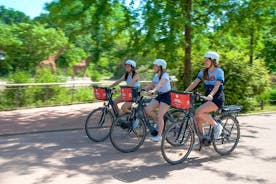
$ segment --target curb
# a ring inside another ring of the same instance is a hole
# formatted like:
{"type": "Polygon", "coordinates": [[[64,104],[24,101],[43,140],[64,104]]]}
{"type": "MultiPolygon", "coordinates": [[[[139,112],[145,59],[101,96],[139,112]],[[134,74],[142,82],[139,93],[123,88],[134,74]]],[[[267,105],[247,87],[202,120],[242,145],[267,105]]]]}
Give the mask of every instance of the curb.
{"type": "Polygon", "coordinates": [[[0,137],[5,137],[9,136],[22,135],[33,134],[46,133],[57,132],[72,131],[79,130],[83,130],[83,128],[73,128],[69,129],[62,129],[48,130],[36,131],[20,132],[16,132],[0,134],[0,137]]]}
{"type": "Polygon", "coordinates": [[[247,116],[256,115],[269,114],[276,114],[276,111],[271,111],[269,112],[258,112],[252,113],[248,113],[242,114],[244,113],[239,113],[238,116],[247,116]]]}

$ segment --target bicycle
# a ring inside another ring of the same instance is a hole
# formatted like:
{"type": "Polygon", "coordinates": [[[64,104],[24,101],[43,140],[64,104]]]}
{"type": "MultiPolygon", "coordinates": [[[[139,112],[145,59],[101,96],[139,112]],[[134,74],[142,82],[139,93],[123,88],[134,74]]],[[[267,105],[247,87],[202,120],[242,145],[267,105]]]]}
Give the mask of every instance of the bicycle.
{"type": "MultiPolygon", "coordinates": [[[[113,123],[110,129],[110,139],[113,146],[119,151],[124,153],[133,152],[139,149],[143,143],[147,134],[147,129],[149,130],[148,132],[153,136],[157,136],[158,132],[154,123],[150,121],[148,116],[145,111],[145,104],[149,102],[151,99],[144,98],[144,95],[142,94],[145,90],[142,89],[138,91],[139,90],[129,87],[129,88],[125,87],[123,91],[120,92],[125,92],[128,94],[122,94],[122,97],[131,97],[124,100],[135,102],[136,106],[133,106],[130,114],[125,114],[118,117],[113,123]]],[[[173,109],[164,114],[164,121],[166,126],[169,122],[174,123],[182,115],[179,115],[183,112],[177,109],[173,109]]]]}
{"type": "Polygon", "coordinates": [[[185,161],[188,157],[193,148],[195,140],[195,135],[197,135],[199,142],[199,152],[202,146],[208,146],[212,144],[214,149],[218,154],[223,155],[227,155],[231,153],[236,147],[239,141],[240,135],[240,130],[239,123],[237,119],[238,114],[241,110],[242,106],[233,105],[225,106],[220,110],[212,114],[212,116],[216,122],[221,124],[223,128],[221,135],[218,139],[214,139],[213,133],[214,131],[212,126],[206,127],[204,128],[206,132],[205,135],[201,133],[198,128],[194,117],[195,111],[197,105],[196,102],[203,99],[203,95],[194,93],[184,93],[175,91],[171,92],[172,106],[181,110],[182,110],[185,115],[183,119],[171,125],[165,132],[162,137],[161,145],[161,149],[162,155],[165,160],[172,165],[181,163],[185,161]]]}
{"type": "Polygon", "coordinates": [[[115,107],[114,102],[112,97],[115,90],[115,88],[93,86],[94,94],[95,98],[99,100],[108,101],[107,104],[105,101],[103,107],[100,107],[90,112],[86,119],[85,124],[85,130],[87,137],[93,141],[98,142],[104,141],[108,138],[110,130],[111,125],[115,118],[119,117],[119,113],[118,111],[115,107]]]}

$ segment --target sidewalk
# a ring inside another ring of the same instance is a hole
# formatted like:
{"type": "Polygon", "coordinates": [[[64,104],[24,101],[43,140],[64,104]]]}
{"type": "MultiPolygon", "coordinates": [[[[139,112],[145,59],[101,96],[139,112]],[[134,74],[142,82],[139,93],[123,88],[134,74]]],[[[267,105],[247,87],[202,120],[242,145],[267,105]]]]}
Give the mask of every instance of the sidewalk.
{"type": "Polygon", "coordinates": [[[82,129],[84,126],[85,120],[88,114],[94,109],[102,105],[104,102],[95,102],[97,103],[81,104],[72,105],[49,107],[36,108],[28,109],[24,109],[9,111],[0,111],[0,136],[5,136],[10,135],[32,133],[44,132],[57,131],[62,131],[76,129],[82,129]]]}
{"type": "MultiPolygon", "coordinates": [[[[20,134],[25,134],[46,132],[61,131],[66,131],[70,130],[83,129],[86,118],[89,113],[94,109],[98,107],[103,106],[103,102],[94,102],[96,103],[80,104],[62,106],[46,107],[38,108],[24,109],[8,111],[0,111],[0,136],[6,136],[20,134]]],[[[244,116],[251,116],[255,114],[239,114],[239,117],[244,116]]],[[[267,113],[259,113],[264,115],[265,114],[276,113],[274,112],[267,113]]]]}

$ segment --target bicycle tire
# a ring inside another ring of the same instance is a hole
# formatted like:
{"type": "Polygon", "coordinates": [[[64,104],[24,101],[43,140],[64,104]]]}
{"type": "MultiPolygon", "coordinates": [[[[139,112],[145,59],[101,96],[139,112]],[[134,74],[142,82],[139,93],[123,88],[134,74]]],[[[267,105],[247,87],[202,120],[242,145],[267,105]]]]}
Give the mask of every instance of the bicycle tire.
{"type": "Polygon", "coordinates": [[[224,116],[223,116],[220,118],[222,123],[223,129],[219,139],[214,140],[213,142],[213,146],[216,152],[220,154],[221,155],[227,155],[231,153],[236,147],[239,141],[240,137],[240,128],[239,123],[235,117],[229,114],[224,116]]]}
{"type": "Polygon", "coordinates": [[[165,132],[166,128],[170,127],[171,125],[172,124],[178,121],[182,121],[185,116],[186,115],[184,111],[179,109],[170,109],[165,115],[164,121],[165,127],[164,125],[164,130],[165,132]],[[171,117],[169,118],[173,118],[173,123],[170,119],[166,117],[167,115],[171,117]]]}
{"type": "Polygon", "coordinates": [[[163,158],[169,163],[173,165],[182,163],[183,162],[187,159],[189,155],[193,148],[194,138],[194,133],[193,129],[190,125],[186,126],[186,130],[184,127],[187,122],[183,121],[177,121],[179,122],[173,124],[167,129],[163,135],[161,145],[161,150],[163,158]],[[183,128],[179,127],[183,126],[183,128]],[[171,143],[174,142],[174,144],[171,143]]]}
{"type": "Polygon", "coordinates": [[[92,111],[87,117],[85,123],[85,130],[86,134],[90,140],[97,142],[101,142],[106,140],[108,138],[110,130],[111,125],[114,120],[114,115],[110,112],[112,111],[108,110],[106,111],[105,108],[101,107],[92,111]]]}
{"type": "Polygon", "coordinates": [[[139,116],[137,119],[139,123],[134,128],[132,122],[136,120],[130,120],[131,114],[124,114],[120,116],[119,116],[113,123],[110,130],[110,139],[113,146],[115,148],[119,151],[125,153],[133,152],[139,149],[143,143],[145,139],[146,135],[146,127],[144,122],[139,116]]]}

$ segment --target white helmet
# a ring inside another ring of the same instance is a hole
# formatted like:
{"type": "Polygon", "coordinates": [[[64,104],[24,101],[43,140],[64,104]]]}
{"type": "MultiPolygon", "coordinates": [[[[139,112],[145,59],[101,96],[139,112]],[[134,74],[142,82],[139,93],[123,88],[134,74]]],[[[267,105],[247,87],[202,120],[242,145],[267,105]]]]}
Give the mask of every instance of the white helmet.
{"type": "Polygon", "coordinates": [[[213,61],[217,64],[219,64],[219,54],[215,52],[211,51],[209,52],[208,52],[203,56],[206,58],[212,58],[210,59],[215,60],[213,61]]]}
{"type": "Polygon", "coordinates": [[[163,69],[166,69],[167,64],[165,60],[163,59],[157,59],[152,63],[158,65],[158,66],[162,66],[163,69]]]}
{"type": "Polygon", "coordinates": [[[136,68],[136,62],[134,60],[130,60],[130,59],[126,61],[125,64],[131,65],[133,68],[136,68]]]}

